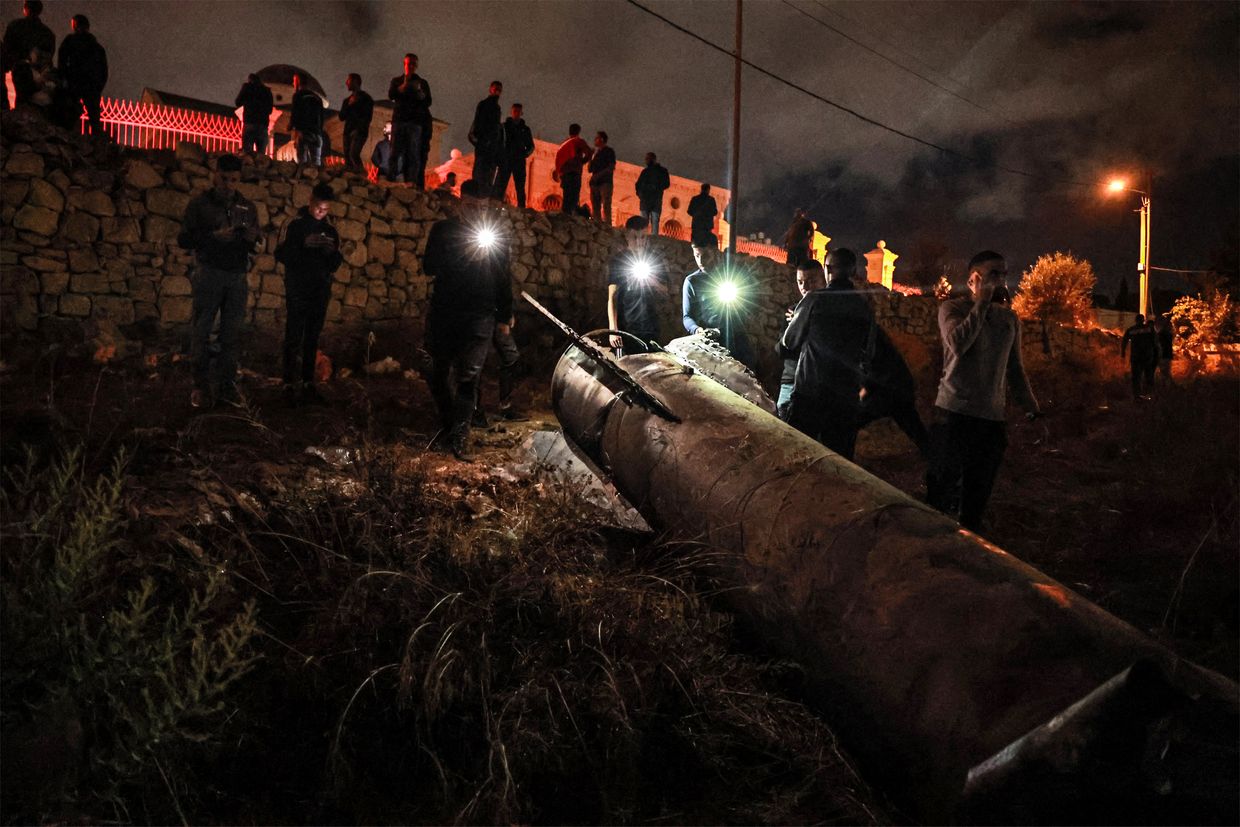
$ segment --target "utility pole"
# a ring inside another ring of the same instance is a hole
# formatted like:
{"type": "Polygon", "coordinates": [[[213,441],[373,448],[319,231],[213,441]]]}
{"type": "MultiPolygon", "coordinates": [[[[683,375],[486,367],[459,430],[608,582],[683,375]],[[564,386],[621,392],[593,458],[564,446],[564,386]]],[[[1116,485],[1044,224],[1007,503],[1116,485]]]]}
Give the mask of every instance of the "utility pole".
{"type": "Polygon", "coordinates": [[[735,255],[738,232],[737,213],[737,206],[739,198],[739,168],[741,117],[742,29],[742,0],[736,0],[735,13],[734,87],[730,181],[731,194],[728,209],[730,231],[729,236],[728,249],[729,259],[735,255]]]}
{"type": "Polygon", "coordinates": [[[1139,312],[1149,321],[1151,308],[1150,299],[1150,272],[1151,260],[1150,251],[1151,231],[1152,171],[1148,174],[1146,191],[1142,196],[1140,237],[1141,235],[1139,294],[1139,312]]]}

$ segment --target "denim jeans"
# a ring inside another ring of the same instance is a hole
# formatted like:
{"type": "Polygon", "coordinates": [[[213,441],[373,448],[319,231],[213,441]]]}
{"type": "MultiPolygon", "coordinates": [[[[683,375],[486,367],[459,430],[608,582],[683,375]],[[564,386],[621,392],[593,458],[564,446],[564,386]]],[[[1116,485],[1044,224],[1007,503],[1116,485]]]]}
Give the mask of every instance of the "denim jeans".
{"type": "Polygon", "coordinates": [[[395,181],[395,170],[401,170],[405,181],[417,184],[419,177],[422,138],[422,127],[418,122],[393,122],[392,141],[392,155],[391,168],[393,172],[389,179],[395,181]]]}
{"type": "Polygon", "coordinates": [[[200,390],[209,390],[211,354],[208,349],[210,335],[218,312],[220,319],[220,327],[217,341],[219,348],[217,367],[219,385],[222,389],[231,387],[235,382],[237,365],[236,350],[245,311],[247,294],[246,272],[230,272],[199,264],[194,271],[192,303],[193,323],[191,346],[195,387],[200,390]]]}
{"type": "Polygon", "coordinates": [[[613,184],[612,180],[597,184],[591,184],[589,188],[592,212],[592,217],[597,220],[609,225],[612,223],[612,204],[613,184]]]}
{"type": "Polygon", "coordinates": [[[657,236],[660,234],[660,230],[661,212],[651,211],[641,211],[642,217],[646,219],[649,225],[650,234],[657,236]]]}
{"type": "Polygon", "coordinates": [[[248,153],[265,154],[267,149],[268,141],[267,123],[247,123],[243,125],[242,140],[242,151],[248,153]]]}
{"type": "Polygon", "coordinates": [[[316,166],[321,166],[322,146],[322,135],[318,133],[300,133],[297,148],[298,164],[310,164],[316,166]]]}
{"type": "Polygon", "coordinates": [[[442,320],[432,320],[432,334],[428,340],[433,364],[430,387],[443,426],[454,439],[462,439],[467,435],[474,410],[479,379],[491,345],[495,328],[494,316],[481,316],[473,318],[442,320]]]}

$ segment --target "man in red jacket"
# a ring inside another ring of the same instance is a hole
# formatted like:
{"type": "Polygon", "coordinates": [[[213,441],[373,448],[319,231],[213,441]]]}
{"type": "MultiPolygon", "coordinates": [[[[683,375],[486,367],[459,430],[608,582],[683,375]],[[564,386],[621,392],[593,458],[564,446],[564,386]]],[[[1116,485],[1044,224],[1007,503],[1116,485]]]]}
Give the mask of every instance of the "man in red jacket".
{"type": "Polygon", "coordinates": [[[589,146],[580,136],[581,126],[574,123],[569,126],[569,137],[558,149],[555,160],[554,179],[562,185],[562,211],[569,214],[577,213],[584,165],[591,159],[593,153],[589,146]]]}

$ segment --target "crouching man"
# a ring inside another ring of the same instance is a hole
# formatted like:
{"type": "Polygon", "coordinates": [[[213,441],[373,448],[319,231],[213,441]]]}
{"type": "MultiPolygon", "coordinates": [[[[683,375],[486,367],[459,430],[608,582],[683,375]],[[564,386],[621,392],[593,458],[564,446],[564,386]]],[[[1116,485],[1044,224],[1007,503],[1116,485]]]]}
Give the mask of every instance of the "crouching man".
{"type": "Polygon", "coordinates": [[[325,401],[315,386],[315,366],[319,339],[325,319],[334,273],[343,262],[337,231],[327,219],[333,195],[330,185],[320,183],[314,187],[309,205],[287,224],[283,239],[274,254],[285,270],[286,326],[283,347],[283,380],[286,401],[293,406],[303,403],[321,404],[325,401]]]}

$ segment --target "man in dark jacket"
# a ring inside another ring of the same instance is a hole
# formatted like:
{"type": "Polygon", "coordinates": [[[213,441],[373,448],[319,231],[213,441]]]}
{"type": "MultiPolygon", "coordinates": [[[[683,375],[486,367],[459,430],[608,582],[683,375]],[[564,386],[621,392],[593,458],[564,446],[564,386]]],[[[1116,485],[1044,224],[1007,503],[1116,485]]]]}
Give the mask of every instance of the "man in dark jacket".
{"type": "Polygon", "coordinates": [[[333,195],[330,185],[320,183],[314,187],[309,205],[287,224],[283,239],[275,251],[276,260],[285,266],[286,327],[283,345],[283,375],[285,396],[292,406],[301,402],[322,403],[324,399],[315,387],[314,376],[319,337],[325,320],[333,274],[343,262],[337,231],[327,219],[333,195]],[[297,369],[300,356],[300,375],[297,369]]]}
{"type": "MultiPolygon", "coordinates": [[[[659,325],[656,302],[660,292],[656,287],[662,283],[662,268],[660,262],[648,252],[645,219],[634,215],[625,224],[626,248],[613,256],[608,265],[608,293],[607,308],[609,329],[625,331],[645,343],[659,339],[659,325]]],[[[608,341],[613,348],[630,352],[644,352],[632,342],[613,334],[608,341]]]]}
{"type": "MultiPolygon", "coordinates": [[[[777,414],[781,420],[787,421],[787,412],[791,399],[800,352],[785,350],[782,339],[776,343],[776,350],[783,363],[780,387],[776,405],[777,414]]],[[[811,292],[826,288],[825,271],[820,263],[811,259],[797,268],[796,277],[797,288],[802,299],[811,292]]],[[[793,317],[796,307],[789,307],[786,312],[785,330],[793,317]]]]}
{"type": "Polygon", "coordinates": [[[635,190],[638,197],[640,214],[647,222],[653,235],[659,235],[664,192],[670,187],[670,177],[666,168],[658,164],[655,153],[649,151],[645,157],[646,165],[636,181],[635,190]]]}
{"type": "Polygon", "coordinates": [[[432,100],[429,84],[417,74],[418,58],[416,54],[405,54],[403,74],[393,78],[389,85],[388,96],[394,103],[392,116],[393,132],[392,139],[393,153],[389,180],[394,181],[398,174],[402,175],[406,183],[419,189],[424,188],[424,157],[423,146],[429,147],[431,132],[430,108],[432,100]]]}
{"type": "MultiPolygon", "coordinates": [[[[23,17],[13,20],[6,26],[0,48],[0,81],[6,72],[12,71],[19,61],[26,61],[30,59],[31,51],[36,47],[46,54],[49,62],[56,51],[56,40],[53,31],[40,20],[43,7],[41,0],[27,0],[23,5],[23,17]]],[[[0,96],[3,100],[3,110],[8,110],[8,98],[5,94],[0,96]]]]}
{"type": "Polygon", "coordinates": [[[393,180],[401,174],[402,170],[393,168],[394,160],[394,152],[391,138],[392,126],[390,122],[384,124],[382,139],[376,143],[372,151],[371,162],[377,169],[378,177],[388,180],[393,180]]]}
{"type": "Polygon", "coordinates": [[[180,246],[195,252],[196,260],[193,282],[192,354],[195,386],[191,398],[191,405],[198,408],[208,403],[209,391],[210,356],[207,346],[217,313],[220,317],[219,348],[219,397],[226,402],[235,402],[239,398],[235,385],[237,344],[246,304],[247,287],[246,274],[259,232],[256,208],[235,190],[241,176],[241,161],[236,155],[226,154],[218,158],[213,187],[195,198],[188,205],[178,239],[180,246]]]}
{"type": "Polygon", "coordinates": [[[752,369],[754,365],[753,353],[745,329],[751,286],[741,273],[729,270],[719,265],[719,252],[713,244],[694,245],[692,251],[698,268],[686,277],[682,286],[682,323],[689,334],[707,336],[723,345],[733,357],[752,369]]]}
{"type": "Polygon", "coordinates": [[[696,246],[708,246],[717,247],[718,243],[713,231],[715,218],[718,214],[718,208],[714,199],[710,194],[710,185],[703,183],[699,194],[693,197],[690,201],[687,210],[691,218],[691,243],[696,246]]]}
{"type": "Polygon", "coordinates": [[[594,140],[595,149],[587,167],[590,173],[589,186],[592,214],[595,219],[610,226],[612,222],[612,212],[611,208],[614,183],[614,172],[616,164],[616,154],[608,144],[607,132],[599,131],[594,140]]]}
{"type": "Polygon", "coordinates": [[[346,80],[346,87],[350,94],[342,103],[339,113],[339,119],[344,123],[343,136],[344,145],[342,149],[345,160],[346,168],[356,172],[363,171],[361,153],[368,136],[374,110],[374,102],[372,97],[362,89],[362,77],[356,73],[350,73],[346,80]]]}
{"type": "Polygon", "coordinates": [[[235,106],[243,109],[242,151],[253,155],[266,152],[269,139],[270,116],[274,108],[273,96],[269,88],[262,82],[257,74],[251,73],[236,97],[235,106]]]}
{"type": "Polygon", "coordinates": [[[459,214],[435,223],[431,229],[421,267],[434,281],[427,321],[426,345],[433,362],[430,386],[441,420],[442,430],[455,456],[464,461],[471,459],[468,444],[469,429],[477,397],[478,381],[495,333],[509,334],[513,317],[513,299],[507,241],[493,224],[494,214],[489,211],[475,180],[462,184],[459,214]]]}
{"type": "Polygon", "coordinates": [[[916,409],[915,401],[916,389],[914,378],[898,348],[882,328],[874,325],[873,347],[869,349],[860,400],[859,427],[863,428],[870,423],[889,416],[911,440],[923,457],[929,458],[929,434],[916,409]]]}
{"type": "Polygon", "coordinates": [[[92,135],[98,136],[103,134],[100,118],[100,99],[108,78],[107,52],[91,33],[89,20],[85,15],[77,14],[71,18],[72,33],[64,38],[60,47],[58,69],[72,101],[85,109],[92,135]]]}
{"type": "Polygon", "coordinates": [[[828,281],[826,289],[810,292],[798,305],[781,343],[785,351],[800,352],[787,417],[788,423],[846,459],[852,460],[858,431],[862,361],[874,320],[871,308],[855,288],[851,279],[856,267],[856,257],[849,249],[841,248],[830,253],[827,265],[828,281]]]}
{"type": "Polygon", "coordinates": [[[469,141],[475,148],[473,179],[478,182],[480,195],[490,198],[502,197],[502,193],[496,193],[496,176],[504,155],[504,132],[501,122],[502,112],[499,100],[502,90],[502,83],[494,80],[489,86],[489,96],[478,102],[468,136],[469,141]]]}
{"type": "Polygon", "coordinates": [[[321,166],[323,146],[323,136],[322,132],[324,113],[322,98],[303,87],[303,78],[298,74],[293,74],[294,92],[291,105],[290,128],[297,152],[298,165],[309,164],[321,166]]]}
{"type": "Polygon", "coordinates": [[[535,146],[530,129],[523,119],[523,108],[521,103],[513,103],[511,110],[511,115],[504,123],[504,158],[496,183],[496,197],[502,201],[505,197],[510,177],[512,179],[518,208],[526,208],[526,162],[529,156],[533,154],[535,146]]]}
{"type": "Polygon", "coordinates": [[[1121,360],[1131,342],[1130,359],[1130,371],[1132,395],[1135,401],[1145,401],[1150,398],[1149,394],[1153,389],[1155,372],[1160,356],[1158,335],[1153,326],[1147,323],[1143,315],[1138,314],[1134,324],[1125,331],[1121,344],[1121,360]]]}

